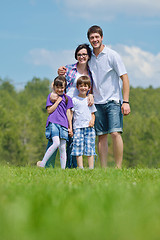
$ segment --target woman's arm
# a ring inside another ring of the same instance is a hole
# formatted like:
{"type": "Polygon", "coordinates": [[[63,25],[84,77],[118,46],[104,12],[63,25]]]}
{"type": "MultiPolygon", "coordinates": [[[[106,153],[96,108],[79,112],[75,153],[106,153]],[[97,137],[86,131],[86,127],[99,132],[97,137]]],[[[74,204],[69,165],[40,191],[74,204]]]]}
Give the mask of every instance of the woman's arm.
{"type": "Polygon", "coordinates": [[[62,100],[62,97],[61,99],[60,95],[53,105],[47,107],[47,111],[49,115],[50,114],[55,111],[55,110],[59,104],[62,100]]]}
{"type": "Polygon", "coordinates": [[[65,75],[67,68],[65,66],[61,66],[60,68],[59,66],[57,73],[58,71],[58,75],[60,75],[65,76],[65,75]]]}

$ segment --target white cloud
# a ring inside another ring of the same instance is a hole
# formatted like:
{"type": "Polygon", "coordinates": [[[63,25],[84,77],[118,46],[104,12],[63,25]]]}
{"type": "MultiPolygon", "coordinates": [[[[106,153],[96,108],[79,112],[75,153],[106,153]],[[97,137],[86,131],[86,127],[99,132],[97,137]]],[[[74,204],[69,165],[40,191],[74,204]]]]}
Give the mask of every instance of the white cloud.
{"type": "Polygon", "coordinates": [[[74,58],[74,50],[70,50],[56,51],[51,51],[44,49],[34,49],[30,51],[29,54],[30,57],[28,58],[31,63],[38,66],[49,66],[51,69],[56,70],[61,66],[64,65],[73,63],[75,61],[74,58]]]}
{"type": "Polygon", "coordinates": [[[112,1],[106,0],[83,0],[79,1],[71,0],[59,0],[59,4],[64,5],[67,13],[71,15],[79,16],[80,17],[85,18],[89,18],[91,17],[97,19],[104,19],[109,20],[117,16],[117,15],[138,16],[143,17],[141,16],[151,17],[160,16],[160,1],[158,0],[127,0],[116,0],[112,1]]]}
{"type": "MultiPolygon", "coordinates": [[[[130,84],[134,87],[147,87],[151,85],[154,87],[160,87],[160,72],[159,68],[160,64],[160,52],[156,55],[153,54],[149,52],[144,51],[141,49],[135,46],[129,47],[130,46],[120,45],[115,45],[117,46],[112,46],[112,49],[116,50],[120,55],[122,58],[124,62],[129,76],[130,82],[130,84]]],[[[52,51],[51,51],[44,49],[34,49],[29,52],[30,57],[30,61],[33,65],[40,66],[46,66],[50,67],[53,71],[57,71],[58,67],[62,66],[63,65],[75,63],[76,61],[74,58],[74,50],[52,51]]]]}
{"type": "Polygon", "coordinates": [[[139,86],[144,87],[148,87],[150,84],[154,87],[160,87],[160,68],[159,70],[160,62],[160,52],[156,55],[153,54],[149,52],[143,50],[135,46],[130,47],[122,45],[116,45],[118,46],[114,46],[114,48],[121,56],[124,62],[127,69],[128,74],[129,74],[131,85],[135,87],[139,86]]]}

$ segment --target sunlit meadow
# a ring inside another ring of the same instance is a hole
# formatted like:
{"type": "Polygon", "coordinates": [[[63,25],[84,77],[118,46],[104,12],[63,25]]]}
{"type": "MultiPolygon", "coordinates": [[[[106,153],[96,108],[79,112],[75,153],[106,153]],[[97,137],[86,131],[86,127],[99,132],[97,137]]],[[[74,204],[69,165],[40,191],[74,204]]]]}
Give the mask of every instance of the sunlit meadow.
{"type": "Polygon", "coordinates": [[[87,169],[81,170],[70,169],[62,170],[59,168],[39,169],[35,167],[16,167],[4,165],[6,166],[0,166],[0,235],[2,240],[23,240],[60,239],[79,240],[83,239],[136,240],[155,240],[160,238],[160,209],[159,205],[160,201],[160,169],[125,169],[120,170],[110,167],[106,169],[96,168],[92,170],[87,169]]]}

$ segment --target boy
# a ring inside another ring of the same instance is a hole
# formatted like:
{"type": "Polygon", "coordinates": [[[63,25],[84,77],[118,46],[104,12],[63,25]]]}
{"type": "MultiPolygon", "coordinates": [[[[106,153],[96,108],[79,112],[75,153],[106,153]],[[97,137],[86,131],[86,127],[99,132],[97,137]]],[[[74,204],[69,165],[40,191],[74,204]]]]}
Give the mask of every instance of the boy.
{"type": "Polygon", "coordinates": [[[73,147],[71,155],[76,156],[77,160],[77,164],[79,168],[83,169],[83,154],[87,156],[88,158],[89,169],[93,169],[94,167],[95,144],[95,131],[93,127],[94,126],[95,118],[94,112],[96,112],[96,109],[94,105],[88,107],[87,94],[91,86],[91,82],[89,76],[82,76],[77,79],[77,83],[76,86],[79,92],[78,96],[77,96],[72,99],[73,103],[73,128],[74,132],[73,141],[73,147]]]}

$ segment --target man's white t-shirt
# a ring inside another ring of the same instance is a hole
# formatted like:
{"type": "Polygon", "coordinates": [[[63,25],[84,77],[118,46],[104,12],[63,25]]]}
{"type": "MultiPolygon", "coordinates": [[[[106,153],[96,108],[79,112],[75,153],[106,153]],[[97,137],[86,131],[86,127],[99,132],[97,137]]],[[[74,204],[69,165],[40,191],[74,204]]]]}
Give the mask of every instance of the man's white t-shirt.
{"type": "Polygon", "coordinates": [[[82,98],[78,96],[74,97],[73,96],[72,102],[73,100],[73,110],[72,108],[73,114],[73,129],[80,128],[82,128],[89,127],[89,123],[91,119],[91,113],[93,113],[97,111],[95,105],[93,104],[92,106],[88,106],[88,98],[82,98]]]}
{"type": "Polygon", "coordinates": [[[111,49],[105,46],[102,52],[96,57],[93,52],[91,58],[88,63],[93,79],[93,85],[94,103],[97,104],[103,104],[111,100],[114,100],[118,102],[123,99],[122,98],[122,93],[120,85],[120,76],[121,76],[127,73],[124,65],[122,60],[118,53],[111,49]]]}

